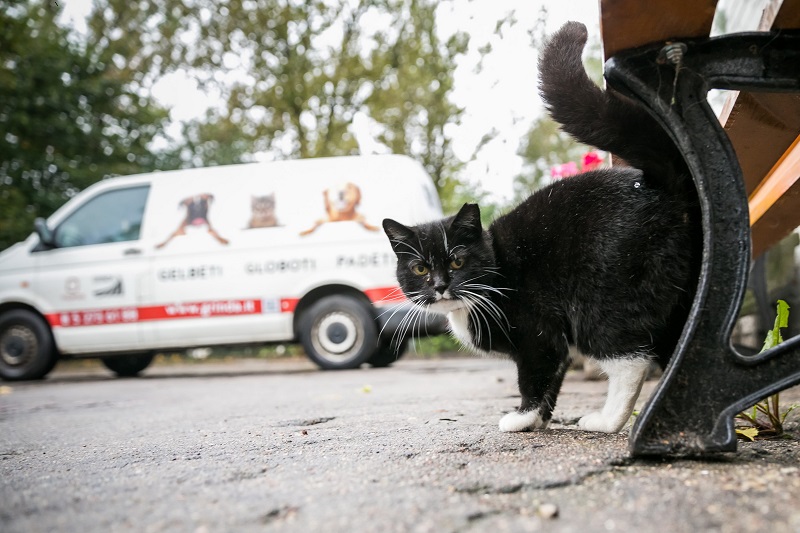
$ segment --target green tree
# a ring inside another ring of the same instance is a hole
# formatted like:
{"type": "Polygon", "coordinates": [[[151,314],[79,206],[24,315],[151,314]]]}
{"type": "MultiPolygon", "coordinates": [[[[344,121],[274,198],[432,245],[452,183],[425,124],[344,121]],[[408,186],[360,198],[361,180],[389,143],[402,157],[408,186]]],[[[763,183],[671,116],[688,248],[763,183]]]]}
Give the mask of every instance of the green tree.
{"type": "Polygon", "coordinates": [[[524,160],[525,168],[523,173],[515,177],[514,184],[515,194],[519,199],[527,197],[530,193],[546,184],[550,176],[550,168],[554,165],[577,160],[588,148],[576,142],[571,137],[560,130],[560,125],[548,117],[541,117],[534,122],[531,128],[521,142],[518,153],[524,160]]]}
{"type": "Polygon", "coordinates": [[[160,133],[167,115],[147,97],[136,92],[123,70],[113,61],[98,60],[99,43],[83,43],[69,30],[58,26],[57,19],[61,8],[53,1],[38,1],[25,4],[0,0],[0,107],[0,250],[26,237],[32,229],[32,220],[38,216],[48,216],[68,198],[95,181],[112,174],[127,174],[163,166],[164,162],[153,155],[149,147],[152,140],[160,133]]]}
{"type": "Polygon", "coordinates": [[[427,168],[444,197],[453,189],[458,166],[445,131],[448,125],[457,122],[462,111],[449,101],[456,58],[466,50],[468,38],[460,33],[442,42],[436,31],[436,5],[434,0],[362,0],[350,2],[274,0],[151,0],[132,4],[126,0],[105,0],[92,14],[90,25],[98,33],[121,35],[130,52],[127,62],[136,64],[143,84],[169,71],[185,71],[205,87],[213,88],[223,94],[224,104],[185,125],[187,165],[211,165],[245,161],[261,151],[283,159],[355,154],[360,151],[351,127],[356,114],[366,115],[379,124],[379,139],[391,152],[411,154],[427,168]]]}

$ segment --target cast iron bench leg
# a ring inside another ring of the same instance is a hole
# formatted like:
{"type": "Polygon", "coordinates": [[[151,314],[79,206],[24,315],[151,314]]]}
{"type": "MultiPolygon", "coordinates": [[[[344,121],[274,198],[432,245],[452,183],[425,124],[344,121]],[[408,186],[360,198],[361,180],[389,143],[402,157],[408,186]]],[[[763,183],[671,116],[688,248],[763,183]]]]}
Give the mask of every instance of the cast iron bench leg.
{"type": "Polygon", "coordinates": [[[708,88],[772,91],[800,91],[800,31],[742,34],[650,46],[621,53],[607,61],[605,75],[611,87],[640,101],[665,127],[683,154],[692,174],[701,203],[704,252],[698,288],[690,315],[671,362],[652,397],[637,418],[629,441],[632,455],[700,454],[736,450],[733,416],[769,395],[800,382],[800,335],[759,356],[742,356],[733,350],[729,339],[743,299],[750,259],[750,234],[748,204],[741,172],[734,150],[706,100],[708,88]]]}

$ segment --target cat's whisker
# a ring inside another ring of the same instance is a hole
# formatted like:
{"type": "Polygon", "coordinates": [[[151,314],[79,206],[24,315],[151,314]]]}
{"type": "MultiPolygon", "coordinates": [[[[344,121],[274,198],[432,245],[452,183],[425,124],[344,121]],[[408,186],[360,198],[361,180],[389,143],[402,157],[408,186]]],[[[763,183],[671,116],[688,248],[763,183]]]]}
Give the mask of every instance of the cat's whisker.
{"type": "MultiPolygon", "coordinates": [[[[399,306],[397,308],[393,309],[393,311],[381,329],[378,336],[380,339],[385,329],[391,321],[394,316],[403,308],[399,306]]],[[[392,337],[393,340],[398,330],[396,330],[392,337]]],[[[379,317],[390,311],[388,309],[386,312],[382,313],[379,317]]],[[[401,323],[402,325],[402,320],[401,323]]],[[[399,330],[399,325],[398,328],[399,330]]]]}
{"type": "Polygon", "coordinates": [[[419,346],[419,341],[420,337],[419,332],[419,321],[423,319],[427,311],[427,307],[418,306],[413,313],[410,313],[410,318],[404,333],[399,339],[398,344],[409,335],[409,329],[410,331],[410,337],[412,341],[418,343],[414,346],[419,346]]]}
{"type": "MultiPolygon", "coordinates": [[[[499,271],[501,270],[497,267],[483,267],[483,269],[488,271],[492,274],[503,278],[507,277],[499,271]]],[[[485,274],[483,275],[489,275],[487,274],[489,273],[485,274]]]]}
{"type": "MultiPolygon", "coordinates": [[[[396,302],[397,300],[396,298],[397,290],[391,292],[379,300],[375,302],[376,304],[389,303],[396,302]]],[[[381,317],[393,308],[390,308],[377,316],[381,317]]]]}
{"type": "Polygon", "coordinates": [[[410,318],[416,310],[417,308],[415,305],[409,312],[404,315],[394,333],[391,341],[395,346],[399,346],[405,336],[406,332],[406,323],[409,322],[410,318]]]}
{"type": "Polygon", "coordinates": [[[452,256],[458,250],[464,248],[464,249],[467,248],[463,245],[457,245],[452,248],[453,249],[448,250],[448,255],[452,256]]]}
{"type": "MultiPolygon", "coordinates": [[[[464,283],[468,283],[490,275],[495,276],[493,275],[497,275],[501,277],[506,277],[496,272],[485,272],[478,275],[463,282],[464,283]]],[[[513,289],[503,289],[506,290],[515,290],[513,289]]]]}
{"type": "MultiPolygon", "coordinates": [[[[392,306],[382,312],[378,315],[378,319],[382,317],[389,312],[393,312],[392,316],[396,313],[404,307],[402,306],[392,306]]],[[[408,298],[412,305],[419,305],[414,301],[414,297],[419,299],[419,295],[412,292],[413,293],[409,293],[408,298]]],[[[390,300],[387,300],[388,296],[378,302],[387,302],[390,300]]],[[[392,317],[388,318],[390,321],[392,317]]]]}
{"type": "Polygon", "coordinates": [[[418,250],[410,244],[405,241],[398,240],[392,239],[391,242],[396,244],[405,246],[411,250],[411,252],[395,252],[398,253],[408,253],[414,257],[424,261],[424,259],[418,250]]]}
{"type": "MultiPolygon", "coordinates": [[[[501,308],[485,296],[480,294],[469,291],[464,291],[460,293],[461,298],[469,299],[477,308],[485,310],[486,314],[491,317],[508,341],[513,345],[509,334],[511,327],[509,320],[501,308]]],[[[489,328],[488,319],[487,321],[487,329],[489,328]]]]}
{"type": "Polygon", "coordinates": [[[396,251],[395,253],[399,255],[409,255],[416,258],[422,259],[419,255],[414,253],[403,251],[396,251]]]}
{"type": "MultiPolygon", "coordinates": [[[[475,310],[477,318],[476,330],[479,332],[483,330],[480,327],[480,319],[483,319],[483,321],[486,325],[486,331],[488,335],[489,344],[488,342],[489,352],[492,348],[492,342],[491,327],[489,323],[488,319],[479,301],[473,300],[469,297],[466,298],[473,304],[470,307],[470,314],[475,310]]],[[[478,334],[478,344],[480,345],[481,336],[478,334]]]]}
{"type": "Polygon", "coordinates": [[[475,326],[476,333],[476,337],[478,341],[478,345],[480,345],[483,331],[481,324],[481,318],[486,325],[486,331],[489,335],[489,350],[492,350],[492,330],[489,324],[489,322],[479,302],[472,297],[472,295],[464,295],[464,299],[470,302],[469,309],[469,314],[474,318],[473,322],[475,326]]]}
{"type": "Polygon", "coordinates": [[[489,339],[489,349],[491,352],[492,343],[491,326],[484,307],[479,300],[472,298],[472,296],[468,296],[472,304],[471,308],[476,312],[476,316],[482,319],[486,326],[486,331],[488,335],[489,339]]]}
{"type": "Polygon", "coordinates": [[[498,319],[502,319],[505,323],[506,327],[510,332],[511,327],[510,323],[505,314],[500,307],[488,298],[482,295],[474,295],[479,298],[488,309],[492,312],[492,316],[496,317],[499,326],[505,331],[506,331],[500,323],[498,319]]]}
{"type": "Polygon", "coordinates": [[[492,292],[504,297],[509,297],[501,291],[516,291],[516,289],[501,287],[496,287],[488,285],[482,284],[473,284],[465,283],[460,286],[469,289],[474,289],[492,292]]]}
{"type": "Polygon", "coordinates": [[[403,318],[395,333],[398,338],[397,345],[399,345],[406,336],[411,332],[411,337],[413,340],[416,326],[419,320],[424,314],[427,308],[427,306],[416,304],[403,318]]]}
{"type": "Polygon", "coordinates": [[[416,314],[415,320],[414,321],[414,325],[411,332],[412,338],[416,337],[417,339],[421,337],[420,321],[424,320],[426,323],[425,315],[421,307],[416,314]]]}

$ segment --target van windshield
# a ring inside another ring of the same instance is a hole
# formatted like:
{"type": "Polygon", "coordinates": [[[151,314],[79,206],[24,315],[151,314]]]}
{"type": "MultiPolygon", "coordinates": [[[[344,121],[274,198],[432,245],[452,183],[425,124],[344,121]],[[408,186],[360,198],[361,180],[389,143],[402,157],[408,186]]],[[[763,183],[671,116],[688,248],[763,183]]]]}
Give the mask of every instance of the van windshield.
{"type": "Polygon", "coordinates": [[[54,233],[54,243],[59,248],[138,240],[146,202],[149,191],[149,185],[108,191],[92,198],[59,224],[54,233]]]}

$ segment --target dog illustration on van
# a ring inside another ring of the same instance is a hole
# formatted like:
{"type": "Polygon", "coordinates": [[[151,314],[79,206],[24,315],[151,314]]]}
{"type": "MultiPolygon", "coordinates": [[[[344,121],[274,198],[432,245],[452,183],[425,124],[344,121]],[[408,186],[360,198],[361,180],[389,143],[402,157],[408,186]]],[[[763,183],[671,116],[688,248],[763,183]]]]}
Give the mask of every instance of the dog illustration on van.
{"type": "Polygon", "coordinates": [[[186,216],[175,231],[164,241],[156,245],[157,250],[163,248],[173,239],[179,236],[186,235],[186,229],[190,227],[199,227],[206,226],[209,234],[217,240],[220,244],[225,245],[229,244],[229,241],[218,234],[211,224],[209,218],[209,210],[214,198],[212,194],[205,193],[188,197],[182,200],[179,204],[179,208],[184,208],[186,212],[186,216]]]}
{"type": "Polygon", "coordinates": [[[360,223],[364,228],[370,231],[378,231],[379,228],[368,223],[363,215],[358,212],[357,209],[361,201],[361,191],[359,187],[350,181],[332,191],[326,188],[323,192],[324,202],[327,217],[316,221],[314,225],[310,228],[301,232],[301,236],[309,235],[323,224],[330,222],[353,221],[360,223]]]}

